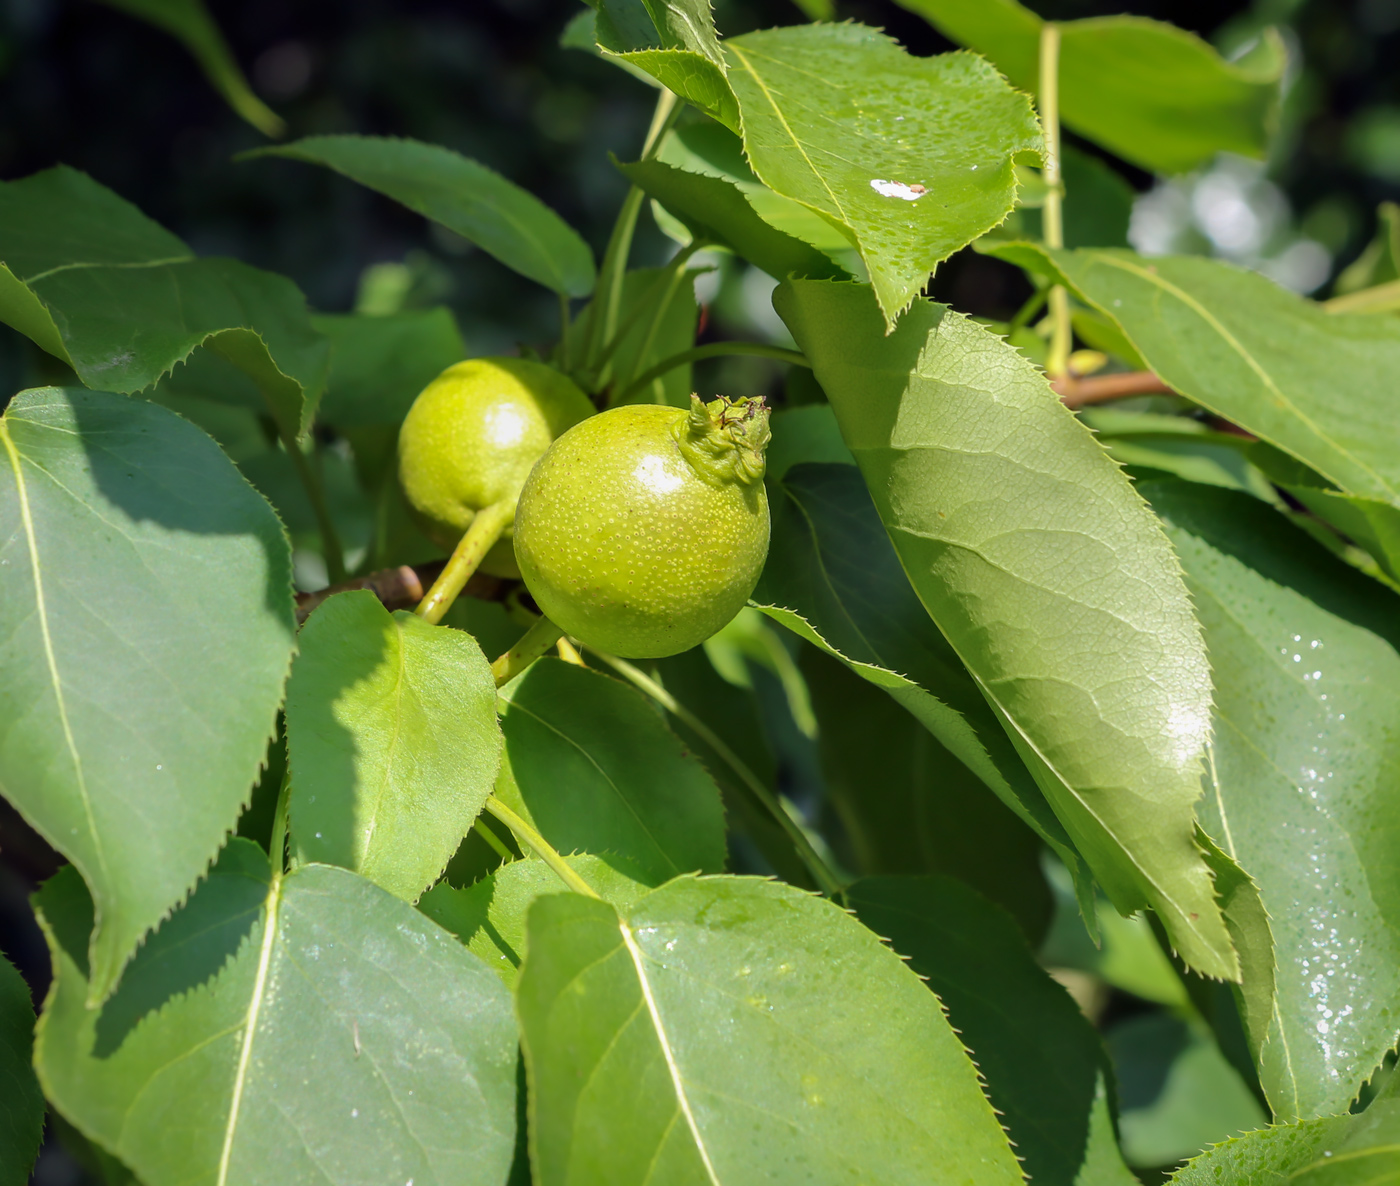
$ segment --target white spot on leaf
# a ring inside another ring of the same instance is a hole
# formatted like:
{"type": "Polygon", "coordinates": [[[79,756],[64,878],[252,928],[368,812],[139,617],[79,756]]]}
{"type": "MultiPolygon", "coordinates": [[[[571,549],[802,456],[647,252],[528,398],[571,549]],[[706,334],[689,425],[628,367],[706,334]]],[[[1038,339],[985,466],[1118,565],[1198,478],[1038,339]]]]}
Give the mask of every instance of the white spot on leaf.
{"type": "Polygon", "coordinates": [[[884,197],[896,197],[908,201],[916,201],[929,191],[921,184],[911,184],[879,179],[871,179],[869,186],[884,197]]]}

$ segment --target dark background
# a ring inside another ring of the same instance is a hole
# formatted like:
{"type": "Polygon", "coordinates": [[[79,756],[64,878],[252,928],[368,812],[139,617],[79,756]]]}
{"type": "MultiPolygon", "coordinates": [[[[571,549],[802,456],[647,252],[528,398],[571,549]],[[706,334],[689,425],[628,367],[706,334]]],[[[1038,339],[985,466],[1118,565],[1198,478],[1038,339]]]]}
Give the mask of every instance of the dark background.
{"type": "MultiPolygon", "coordinates": [[[[545,344],[557,325],[555,299],[466,244],[388,201],[324,170],[287,161],[233,162],[234,154],[266,142],[228,109],[173,39],[93,0],[0,0],[0,180],[11,180],[59,162],[84,170],[187,240],[199,254],[226,254],[291,276],[320,310],[351,309],[363,269],[378,262],[406,262],[415,276],[410,304],[447,303],[455,310],[470,353],[510,351],[518,340],[545,344]]],[[[626,186],[607,156],[636,157],[650,117],[655,92],[611,65],[556,44],[565,23],[581,9],[575,0],[216,0],[210,5],[256,91],[288,122],[288,138],[339,131],[399,135],[446,145],[480,160],[544,198],[600,252],[626,186]]],[[[1032,0],[1043,16],[1069,18],[1124,11],[1170,20],[1233,50],[1270,22],[1283,28],[1292,60],[1289,91],[1269,175],[1291,202],[1293,226],[1332,253],[1334,275],[1357,255],[1373,233],[1375,205],[1400,193],[1400,0],[1259,0],[1255,3],[1086,0],[1032,0]]],[[[55,858],[0,800],[0,943],[41,995],[47,978],[45,951],[26,904],[27,893],[56,867],[55,858]]],[[[1005,317],[1026,293],[1016,273],[995,261],[965,253],[940,270],[933,291],[972,313],[1005,317]]],[[[920,19],[884,0],[838,0],[838,15],[883,27],[918,55],[952,48],[920,19]]],[[[718,0],[716,24],[727,35],[805,19],[789,0],[718,0]]],[[[41,364],[24,341],[0,326],[0,395],[34,382],[41,364]]],[[[50,1186],[85,1181],[73,1160],[50,1148],[35,1179],[50,1186]]],[[[660,263],[669,245],[647,216],[642,217],[634,263],[660,263]]],[[[745,334],[720,314],[709,333],[745,334]]],[[[1124,166],[1135,187],[1146,190],[1154,179],[1124,166]]]]}

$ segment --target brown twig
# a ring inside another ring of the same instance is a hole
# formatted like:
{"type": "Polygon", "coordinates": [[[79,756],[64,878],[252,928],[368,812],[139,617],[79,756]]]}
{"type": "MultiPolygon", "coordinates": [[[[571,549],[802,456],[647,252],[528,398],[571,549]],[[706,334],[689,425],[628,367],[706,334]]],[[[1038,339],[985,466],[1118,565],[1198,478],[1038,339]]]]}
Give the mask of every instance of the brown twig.
{"type": "Polygon", "coordinates": [[[1053,380],[1051,386],[1069,408],[1075,408],[1140,395],[1177,393],[1151,371],[1137,371],[1079,378],[1072,375],[1053,380]]]}
{"type": "MultiPolygon", "coordinates": [[[[368,588],[390,610],[411,609],[419,603],[444,566],[444,561],[434,561],[423,564],[385,569],[360,577],[341,582],[319,591],[298,593],[296,599],[298,625],[302,624],[315,608],[335,593],[368,588]]],[[[482,600],[502,600],[518,582],[477,572],[468,581],[462,592],[482,600]]]]}

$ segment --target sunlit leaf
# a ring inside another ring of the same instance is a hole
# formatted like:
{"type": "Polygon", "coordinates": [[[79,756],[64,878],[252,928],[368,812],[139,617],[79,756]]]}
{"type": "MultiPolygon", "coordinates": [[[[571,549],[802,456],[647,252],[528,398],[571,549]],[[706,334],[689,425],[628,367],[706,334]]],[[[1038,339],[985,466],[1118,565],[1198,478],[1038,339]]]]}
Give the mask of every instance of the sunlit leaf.
{"type": "Polygon", "coordinates": [[[291,841],[300,859],[350,868],[397,896],[413,901],[438,878],[491,792],[503,747],[495,713],[495,686],[487,661],[471,636],[449,627],[432,625],[404,610],[390,615],[373,592],[362,590],[334,595],[319,606],[300,631],[298,656],[288,686],[286,712],[287,743],[293,790],[290,809],[291,841]]]}
{"type": "Polygon", "coordinates": [[[569,296],[585,296],[592,290],[596,272],[591,251],[583,239],[544,202],[480,163],[440,146],[407,139],[350,135],[313,136],[287,145],[259,149],[247,156],[279,156],[325,166],[400,203],[468,239],[508,267],[550,289],[569,296]]]}
{"type": "Polygon", "coordinates": [[[84,948],[92,910],[79,878],[65,870],[47,884],[35,900],[50,944],[56,980],[38,1033],[36,1063],[48,1097],[86,1135],[131,1167],[145,1185],[278,1183],[290,1186],[342,1186],[371,1182],[500,1186],[513,1160],[516,1109],[516,1035],[508,995],[496,975],[450,936],[411,907],[346,870],[312,864],[271,885],[266,854],[250,841],[235,839],[186,906],[170,918],[137,955],[122,986],[101,1011],[85,1009],[84,948]]]}
{"type": "Polygon", "coordinates": [[[915,58],[882,33],[857,24],[796,26],[747,34],[725,42],[731,81],[741,109],[745,150],[756,177],[778,193],[803,203],[844,229],[866,263],[887,330],[921,290],[940,261],[1002,221],[1012,208],[1016,190],[1013,157],[1040,152],[1040,132],[1027,97],[1013,90],[986,61],[968,53],[915,58]]]}
{"type": "Polygon", "coordinates": [[[688,755],[652,704],[630,686],[594,670],[543,658],[501,691],[500,715],[507,748],[497,794],[536,826],[553,847],[564,853],[616,854],[637,869],[639,876],[659,882],[682,872],[718,872],[725,864],[724,821],[718,791],[703,767],[688,755]]]}
{"type": "Polygon", "coordinates": [[[775,292],[775,306],[810,359],[916,593],[992,706],[1062,822],[1120,912],[1151,905],[1188,964],[1211,975],[1236,980],[1237,965],[1193,831],[1210,710],[1210,675],[1200,634],[1171,548],[1148,508],[1090,435],[1055,397],[1043,375],[1001,339],[941,305],[919,302],[888,338],[869,289],[854,284],[790,280],[775,292]]]}
{"type": "MultiPolygon", "coordinates": [[[[1220,150],[1262,158],[1273,128],[1286,54],[1278,34],[1270,28],[1246,59],[1229,63],[1203,39],[1172,25],[1135,16],[1117,15],[1059,22],[1059,101],[1062,121],[1070,128],[1145,169],[1171,173],[1187,171],[1210,160],[1220,150]]],[[[1015,85],[1034,92],[1039,88],[1039,44],[1043,21],[1015,0],[897,0],[904,7],[924,17],[949,38],[989,57],[1015,85]]]]}
{"type": "Polygon", "coordinates": [[[141,937],[184,898],[233,828],[248,797],[272,733],[294,642],[290,558],[286,537],[272,510],[203,432],[157,405],[106,393],[48,388],[19,394],[0,420],[0,442],[7,456],[0,495],[0,787],[27,820],[83,873],[97,905],[97,925],[92,936],[90,989],[94,1004],[109,995],[141,937]]]}
{"type": "Polygon", "coordinates": [[[300,434],[309,426],[325,380],[329,347],[310,323],[303,296],[287,278],[224,258],[197,259],[184,243],[81,172],[60,166],[0,186],[0,318],[71,367],[88,387],[125,392],[146,389],[202,345],[246,373],[289,435],[300,434]]]}
{"type": "Polygon", "coordinates": [[[1022,1182],[1019,1167],[977,1081],[976,1072],[933,995],[877,938],[833,904],[780,884],[754,878],[684,878],[654,891],[620,914],[611,905],[574,895],[542,896],[529,910],[527,954],[516,990],[532,1098],[530,1149],[539,1184],[745,1183],[763,1180],[867,1181],[887,1184],[965,1181],[987,1186],[1022,1182]]]}
{"type": "Polygon", "coordinates": [[[1249,1016],[1261,1081],[1277,1116],[1288,1119],[1344,1111],[1400,1034],[1400,886],[1393,855],[1400,843],[1400,815],[1394,792],[1400,769],[1400,598],[1337,560],[1266,507],[1251,499],[1198,486],[1156,481],[1142,487],[1164,519],[1182,561],[1204,631],[1215,680],[1215,729],[1201,822],[1218,844],[1252,876],[1270,920],[1276,959],[1271,1015],[1249,1016]]]}

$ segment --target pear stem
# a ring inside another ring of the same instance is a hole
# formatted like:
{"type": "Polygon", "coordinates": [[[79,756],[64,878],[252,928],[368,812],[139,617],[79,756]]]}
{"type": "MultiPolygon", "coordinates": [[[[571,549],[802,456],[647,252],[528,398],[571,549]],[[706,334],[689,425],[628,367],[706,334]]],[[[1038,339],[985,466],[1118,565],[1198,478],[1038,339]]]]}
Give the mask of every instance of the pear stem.
{"type": "Polygon", "coordinates": [[[493,662],[492,671],[497,687],[503,686],[522,672],[533,662],[548,652],[563,635],[563,630],[545,616],[536,621],[515,645],[493,662]]]}
{"type": "Polygon", "coordinates": [[[497,542],[514,515],[516,499],[507,499],[490,505],[477,512],[440,575],[415,610],[416,614],[432,624],[438,623],[447,612],[466,583],[475,572],[487,553],[497,542]]]}

